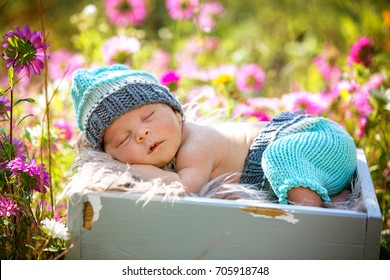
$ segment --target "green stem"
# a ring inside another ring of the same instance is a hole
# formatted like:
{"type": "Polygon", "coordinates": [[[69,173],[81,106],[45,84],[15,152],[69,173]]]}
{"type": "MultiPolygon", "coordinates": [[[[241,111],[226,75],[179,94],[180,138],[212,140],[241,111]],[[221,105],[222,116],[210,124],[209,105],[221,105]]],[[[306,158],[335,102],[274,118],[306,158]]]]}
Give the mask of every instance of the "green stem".
{"type": "MultiPolygon", "coordinates": [[[[52,163],[51,144],[50,121],[50,101],[48,95],[48,86],[47,67],[46,50],[44,47],[44,86],[45,96],[46,118],[47,131],[48,159],[48,173],[50,174],[49,179],[49,187],[50,193],[52,214],[54,215],[54,197],[52,185],[52,163]]],[[[39,12],[41,27],[42,32],[43,42],[46,43],[46,36],[44,22],[44,15],[43,8],[44,6],[41,0],[39,2],[39,12]]]]}
{"type": "MultiPolygon", "coordinates": [[[[11,103],[10,110],[10,123],[9,128],[10,130],[9,135],[9,139],[11,146],[13,142],[13,87],[11,87],[10,94],[10,105],[11,103]]],[[[11,153],[11,157],[12,159],[12,155],[11,153]]]]}

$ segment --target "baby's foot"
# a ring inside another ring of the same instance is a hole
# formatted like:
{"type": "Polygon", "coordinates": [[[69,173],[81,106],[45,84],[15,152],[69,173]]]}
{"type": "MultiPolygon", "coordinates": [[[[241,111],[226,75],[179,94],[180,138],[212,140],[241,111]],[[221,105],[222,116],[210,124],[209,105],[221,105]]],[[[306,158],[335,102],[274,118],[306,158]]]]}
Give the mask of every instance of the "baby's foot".
{"type": "Polygon", "coordinates": [[[335,196],[331,197],[331,202],[344,202],[348,200],[349,196],[352,192],[349,190],[347,189],[340,192],[340,193],[335,196]]]}

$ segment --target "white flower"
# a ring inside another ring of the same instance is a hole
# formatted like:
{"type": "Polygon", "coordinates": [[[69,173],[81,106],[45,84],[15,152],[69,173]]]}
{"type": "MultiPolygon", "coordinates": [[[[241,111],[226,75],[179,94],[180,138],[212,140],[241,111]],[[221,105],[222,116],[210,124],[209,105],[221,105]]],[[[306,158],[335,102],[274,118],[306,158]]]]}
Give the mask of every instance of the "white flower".
{"type": "Polygon", "coordinates": [[[50,219],[46,218],[42,221],[41,222],[42,224],[45,229],[48,230],[49,233],[51,237],[55,238],[59,238],[64,240],[68,240],[70,235],[68,232],[68,228],[63,224],[59,222],[55,221],[55,219],[50,219]]]}

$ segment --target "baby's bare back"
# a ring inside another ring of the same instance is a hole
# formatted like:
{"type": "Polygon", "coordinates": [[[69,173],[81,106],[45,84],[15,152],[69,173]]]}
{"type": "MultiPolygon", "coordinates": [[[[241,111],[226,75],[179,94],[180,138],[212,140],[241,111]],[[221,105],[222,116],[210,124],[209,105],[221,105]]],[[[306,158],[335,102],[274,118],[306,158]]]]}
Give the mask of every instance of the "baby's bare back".
{"type": "MultiPolygon", "coordinates": [[[[250,147],[254,139],[266,124],[266,122],[258,122],[254,123],[246,122],[235,122],[233,123],[223,123],[206,126],[189,123],[185,124],[187,138],[182,147],[182,152],[178,153],[177,161],[189,161],[196,157],[200,160],[204,158],[205,161],[204,166],[208,166],[210,170],[210,174],[209,179],[211,180],[221,175],[235,173],[240,173],[243,169],[246,158],[250,147]]],[[[190,163],[182,162],[185,165],[190,165],[190,163]]]]}

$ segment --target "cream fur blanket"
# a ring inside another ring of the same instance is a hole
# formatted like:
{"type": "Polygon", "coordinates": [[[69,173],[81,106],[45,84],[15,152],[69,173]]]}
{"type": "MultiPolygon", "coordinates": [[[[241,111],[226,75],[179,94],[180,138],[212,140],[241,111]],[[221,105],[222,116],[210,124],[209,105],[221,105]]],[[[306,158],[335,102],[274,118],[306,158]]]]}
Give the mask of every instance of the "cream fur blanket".
{"type": "MultiPolygon", "coordinates": [[[[157,195],[173,201],[181,196],[193,196],[213,198],[217,199],[242,200],[256,200],[262,202],[277,203],[271,199],[269,193],[256,190],[247,185],[229,183],[231,179],[239,174],[225,176],[215,179],[201,188],[198,194],[185,194],[183,187],[179,184],[166,185],[160,179],[150,180],[138,176],[132,172],[131,166],[112,159],[110,155],[92,149],[83,134],[81,133],[77,142],[78,154],[73,167],[73,175],[65,188],[65,193],[71,198],[73,193],[77,193],[107,191],[120,191],[141,194],[140,198],[145,204],[152,198],[157,195]]],[[[348,209],[360,211],[365,211],[364,206],[359,194],[361,186],[360,181],[358,180],[352,184],[352,193],[346,202],[328,203],[326,207],[331,208],[348,209]]]]}

